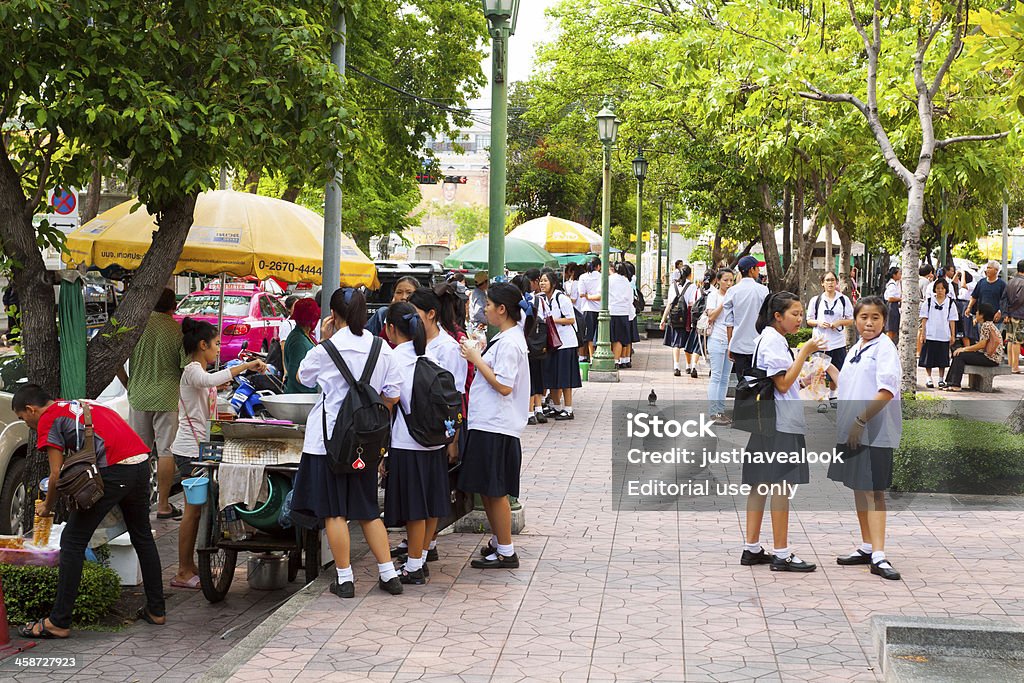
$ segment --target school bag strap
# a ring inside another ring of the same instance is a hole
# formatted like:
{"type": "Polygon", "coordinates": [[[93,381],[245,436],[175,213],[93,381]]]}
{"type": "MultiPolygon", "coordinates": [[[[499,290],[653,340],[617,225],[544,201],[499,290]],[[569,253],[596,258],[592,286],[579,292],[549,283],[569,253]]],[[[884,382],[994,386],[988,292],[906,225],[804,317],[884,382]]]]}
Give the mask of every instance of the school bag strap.
{"type": "MultiPolygon", "coordinates": [[[[368,384],[379,358],[383,342],[380,337],[374,336],[372,342],[370,351],[362,373],[359,382],[368,384]]],[[[355,385],[356,381],[350,370],[331,340],[326,340],[323,345],[345,380],[350,387],[355,385]]]]}

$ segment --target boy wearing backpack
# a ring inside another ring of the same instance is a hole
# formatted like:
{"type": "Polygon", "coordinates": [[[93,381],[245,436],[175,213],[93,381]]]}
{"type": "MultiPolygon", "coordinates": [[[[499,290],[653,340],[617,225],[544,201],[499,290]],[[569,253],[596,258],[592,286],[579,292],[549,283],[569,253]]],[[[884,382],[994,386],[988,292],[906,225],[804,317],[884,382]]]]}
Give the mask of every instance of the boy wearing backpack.
{"type": "Polygon", "coordinates": [[[306,386],[321,386],[322,400],[313,407],[307,422],[302,458],[295,478],[293,493],[293,517],[299,524],[314,528],[325,528],[336,566],[337,580],[329,589],[338,597],[349,598],[355,597],[354,576],[350,562],[349,519],[358,521],[378,566],[380,589],[393,595],[403,593],[403,587],[390,557],[386,528],[381,520],[377,497],[378,467],[382,452],[390,445],[391,409],[400,396],[400,380],[391,348],[379,338],[364,330],[367,317],[366,300],[359,290],[345,288],[336,290],[330,299],[332,336],[309,352],[299,367],[298,380],[306,386]]]}
{"type": "MultiPolygon", "coordinates": [[[[386,469],[384,518],[387,528],[405,524],[407,531],[407,558],[398,578],[403,584],[424,585],[429,574],[426,564],[429,545],[434,536],[439,519],[450,514],[450,492],[448,471],[450,446],[456,443],[457,433],[463,426],[462,397],[453,374],[428,355],[425,325],[416,308],[411,303],[397,303],[390,306],[386,318],[388,337],[397,342],[394,355],[401,386],[386,469]]],[[[457,344],[450,336],[436,333],[434,339],[448,339],[456,354],[460,354],[457,344]]],[[[464,372],[466,362],[459,357],[464,372]]]]}

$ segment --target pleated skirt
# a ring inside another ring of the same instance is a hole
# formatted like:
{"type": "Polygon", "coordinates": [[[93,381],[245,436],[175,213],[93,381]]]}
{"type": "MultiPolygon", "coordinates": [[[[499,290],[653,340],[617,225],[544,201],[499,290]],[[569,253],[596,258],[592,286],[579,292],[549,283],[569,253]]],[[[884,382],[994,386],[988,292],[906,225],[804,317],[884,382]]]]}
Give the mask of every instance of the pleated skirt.
{"type": "Polygon", "coordinates": [[[388,527],[403,526],[406,522],[447,517],[451,511],[447,451],[446,446],[432,451],[422,451],[398,449],[393,448],[389,453],[385,489],[384,520],[388,527]]]}

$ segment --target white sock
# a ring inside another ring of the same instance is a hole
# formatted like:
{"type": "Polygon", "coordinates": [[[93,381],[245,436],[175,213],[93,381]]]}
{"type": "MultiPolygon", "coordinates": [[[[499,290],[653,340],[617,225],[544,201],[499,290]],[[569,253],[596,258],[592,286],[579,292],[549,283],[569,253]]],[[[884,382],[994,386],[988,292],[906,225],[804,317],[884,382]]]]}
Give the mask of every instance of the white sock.
{"type": "Polygon", "coordinates": [[[496,548],[498,544],[498,540],[496,535],[492,534],[491,539],[490,537],[489,543],[490,547],[495,548],[496,548]]]}
{"type": "Polygon", "coordinates": [[[398,573],[394,566],[391,562],[377,564],[381,580],[386,582],[398,576],[398,573]]]}
{"type": "Polygon", "coordinates": [[[339,585],[347,582],[354,582],[354,575],[351,566],[345,568],[336,568],[337,577],[337,581],[339,585]]]}
{"type": "Polygon", "coordinates": [[[862,543],[857,549],[863,554],[872,554],[872,544],[868,543],[862,543]]]}
{"type": "Polygon", "coordinates": [[[573,414],[573,407],[571,406],[567,406],[563,409],[569,414],[573,414]]]}
{"type": "Polygon", "coordinates": [[[409,557],[404,565],[404,569],[408,572],[414,572],[422,568],[423,564],[423,558],[415,558],[409,557]]]}
{"type": "Polygon", "coordinates": [[[542,414],[542,412],[543,410],[541,406],[538,406],[534,408],[534,413],[537,414],[542,414]]]}
{"type": "Polygon", "coordinates": [[[498,554],[507,557],[511,557],[514,553],[514,545],[511,543],[507,545],[503,545],[499,543],[496,547],[497,547],[498,554]]]}
{"type": "Polygon", "coordinates": [[[760,541],[752,543],[744,543],[744,549],[752,553],[756,554],[762,551],[762,547],[760,541]]]}
{"type": "Polygon", "coordinates": [[[429,545],[427,549],[431,550],[435,549],[437,545],[437,541],[436,540],[432,540],[429,545]]]}
{"type": "Polygon", "coordinates": [[[428,551],[424,550],[421,555],[421,566],[423,566],[427,561],[427,559],[428,551]]]}
{"type": "Polygon", "coordinates": [[[872,562],[875,564],[880,564],[886,560],[885,551],[873,551],[871,555],[872,562]]]}
{"type": "Polygon", "coordinates": [[[674,365],[674,370],[680,370],[679,364],[680,363],[676,362],[672,365],[674,365]]]}
{"type": "Polygon", "coordinates": [[[397,547],[402,548],[404,548],[403,549],[408,547],[408,544],[407,539],[403,539],[397,547]]]}
{"type": "Polygon", "coordinates": [[[789,547],[783,548],[775,548],[774,553],[778,558],[784,560],[788,558],[791,553],[789,547]]]}

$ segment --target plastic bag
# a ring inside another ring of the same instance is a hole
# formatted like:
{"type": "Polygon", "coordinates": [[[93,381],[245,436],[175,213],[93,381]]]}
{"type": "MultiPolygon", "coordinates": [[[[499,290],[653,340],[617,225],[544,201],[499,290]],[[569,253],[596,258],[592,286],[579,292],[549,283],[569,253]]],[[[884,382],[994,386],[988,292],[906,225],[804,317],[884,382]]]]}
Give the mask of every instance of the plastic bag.
{"type": "Polygon", "coordinates": [[[799,379],[801,387],[800,395],[802,399],[821,402],[828,399],[830,391],[825,381],[827,376],[826,371],[831,363],[831,358],[823,353],[814,353],[805,363],[800,373],[799,379]]]}

